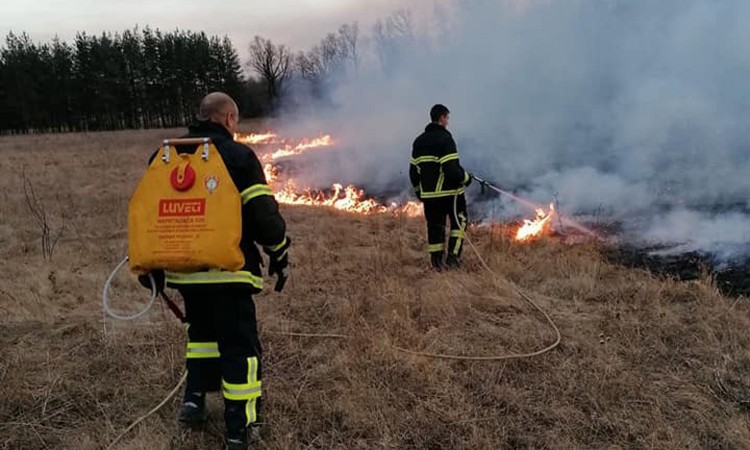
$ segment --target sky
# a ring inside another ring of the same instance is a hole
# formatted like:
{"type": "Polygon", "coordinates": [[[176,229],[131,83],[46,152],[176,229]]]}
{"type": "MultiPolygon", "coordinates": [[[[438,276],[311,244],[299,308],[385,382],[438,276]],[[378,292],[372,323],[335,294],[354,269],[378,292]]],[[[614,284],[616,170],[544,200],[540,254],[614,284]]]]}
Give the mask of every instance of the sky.
{"type": "Polygon", "coordinates": [[[178,28],[187,30],[204,31],[209,34],[228,35],[244,60],[244,50],[254,35],[260,35],[290,46],[295,49],[306,49],[321,39],[327,32],[336,30],[341,23],[357,21],[363,26],[369,26],[378,18],[400,8],[408,7],[414,1],[382,0],[252,0],[212,3],[196,0],[70,0],[65,2],[56,0],[0,0],[0,33],[3,37],[11,31],[18,33],[25,31],[36,41],[48,41],[56,35],[65,40],[72,40],[78,30],[96,34],[106,31],[120,31],[138,26],[171,30],[178,28]]]}

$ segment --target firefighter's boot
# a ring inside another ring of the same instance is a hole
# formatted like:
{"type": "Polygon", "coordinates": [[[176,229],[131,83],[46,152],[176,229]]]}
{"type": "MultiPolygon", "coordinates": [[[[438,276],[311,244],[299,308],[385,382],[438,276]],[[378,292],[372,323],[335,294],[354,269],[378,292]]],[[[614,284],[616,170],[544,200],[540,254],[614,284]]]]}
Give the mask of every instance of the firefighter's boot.
{"type": "Polygon", "coordinates": [[[190,393],[186,393],[181,407],[179,413],[178,420],[183,424],[187,426],[194,426],[199,425],[206,421],[208,417],[208,413],[205,406],[205,394],[201,392],[192,392],[190,393]]]}
{"type": "Polygon", "coordinates": [[[248,450],[253,445],[260,441],[260,427],[256,425],[250,425],[252,426],[238,430],[232,432],[228,430],[226,434],[226,441],[225,450],[248,450]]]}
{"type": "Polygon", "coordinates": [[[260,440],[260,426],[258,421],[246,426],[245,406],[241,402],[225,401],[225,415],[226,435],[225,433],[226,450],[246,450],[252,445],[256,443],[260,440]]]}
{"type": "Polygon", "coordinates": [[[446,259],[445,266],[450,269],[457,269],[461,267],[460,259],[459,257],[453,254],[448,254],[447,258],[446,259]]]}
{"type": "Polygon", "coordinates": [[[248,440],[248,436],[247,429],[243,428],[242,430],[236,430],[232,432],[227,431],[226,436],[226,441],[225,450],[247,450],[249,445],[248,440]]]}
{"type": "Polygon", "coordinates": [[[431,252],[430,255],[432,268],[438,271],[442,270],[444,265],[443,261],[444,253],[442,252],[431,252]]]}

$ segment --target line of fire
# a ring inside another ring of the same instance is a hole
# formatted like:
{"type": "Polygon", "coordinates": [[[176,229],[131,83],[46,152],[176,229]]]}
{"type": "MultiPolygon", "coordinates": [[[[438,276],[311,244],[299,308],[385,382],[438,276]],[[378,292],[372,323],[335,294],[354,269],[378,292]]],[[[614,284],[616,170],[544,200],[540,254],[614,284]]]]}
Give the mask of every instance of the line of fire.
{"type": "MultiPolygon", "coordinates": [[[[301,186],[294,176],[281,170],[277,163],[282,160],[308,154],[309,152],[335,149],[336,141],[328,134],[322,134],[313,138],[305,138],[294,141],[284,138],[273,132],[235,134],[235,140],[250,145],[259,150],[267,180],[274,190],[275,197],[280,204],[322,206],[357,214],[383,214],[388,213],[410,217],[417,217],[423,214],[422,205],[417,201],[395,202],[383,202],[367,195],[364,190],[352,184],[346,185],[335,183],[327,190],[315,189],[309,186],[301,186]]],[[[513,238],[519,242],[530,242],[553,232],[553,225],[556,215],[554,204],[550,204],[549,208],[535,207],[535,217],[522,219],[513,230],[513,238]]]]}

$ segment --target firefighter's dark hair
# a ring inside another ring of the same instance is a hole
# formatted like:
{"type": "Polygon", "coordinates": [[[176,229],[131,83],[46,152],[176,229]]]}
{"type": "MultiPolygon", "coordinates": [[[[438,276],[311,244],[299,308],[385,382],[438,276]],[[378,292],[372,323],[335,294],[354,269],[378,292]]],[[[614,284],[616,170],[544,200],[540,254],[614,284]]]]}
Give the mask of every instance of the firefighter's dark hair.
{"type": "Polygon", "coordinates": [[[430,113],[430,118],[433,123],[438,121],[442,117],[450,113],[449,109],[445,106],[441,104],[436,104],[431,108],[430,113]]]}

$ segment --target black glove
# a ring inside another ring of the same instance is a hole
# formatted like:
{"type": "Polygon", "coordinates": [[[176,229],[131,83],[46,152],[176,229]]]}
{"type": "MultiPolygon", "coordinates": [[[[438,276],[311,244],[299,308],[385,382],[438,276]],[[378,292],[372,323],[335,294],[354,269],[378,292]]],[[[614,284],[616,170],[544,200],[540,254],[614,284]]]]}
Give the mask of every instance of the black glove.
{"type": "Polygon", "coordinates": [[[466,187],[470,186],[473,180],[473,176],[471,173],[467,172],[465,173],[468,175],[468,179],[465,183],[465,187],[466,187]]]}
{"type": "Polygon", "coordinates": [[[138,280],[141,285],[147,289],[152,290],[152,284],[149,275],[150,273],[153,277],[154,281],[157,295],[162,293],[164,291],[166,282],[165,279],[165,274],[163,270],[153,270],[148,273],[138,276],[138,280]]]}
{"type": "Polygon", "coordinates": [[[269,256],[269,276],[277,276],[277,282],[274,289],[277,292],[281,292],[283,289],[289,275],[288,266],[288,251],[291,245],[291,239],[287,236],[281,245],[275,249],[264,248],[264,250],[269,256]]]}

